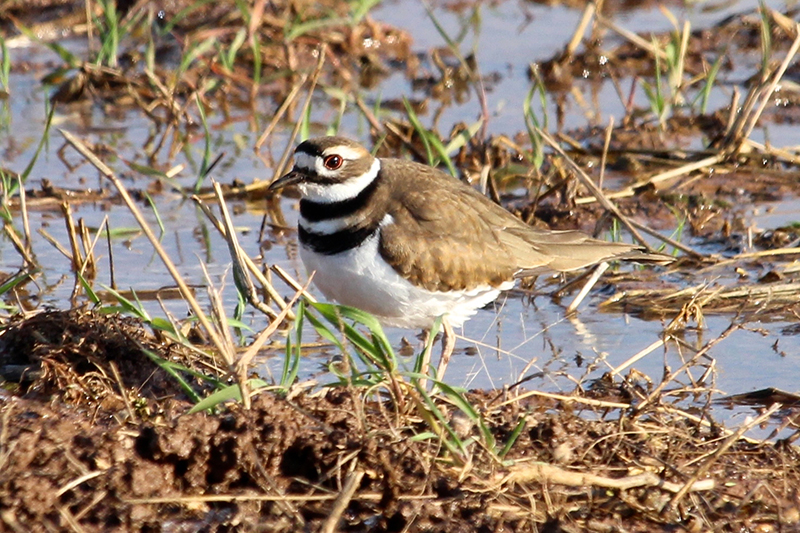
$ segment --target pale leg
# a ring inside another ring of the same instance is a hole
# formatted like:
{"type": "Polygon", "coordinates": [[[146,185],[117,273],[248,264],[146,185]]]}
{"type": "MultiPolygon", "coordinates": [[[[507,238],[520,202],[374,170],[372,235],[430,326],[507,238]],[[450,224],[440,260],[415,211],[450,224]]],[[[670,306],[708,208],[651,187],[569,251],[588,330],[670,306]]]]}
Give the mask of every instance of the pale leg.
{"type": "Polygon", "coordinates": [[[436,376],[438,380],[443,380],[446,369],[455,346],[455,334],[453,329],[446,317],[442,321],[443,330],[442,345],[442,352],[436,376]]]}
{"type": "Polygon", "coordinates": [[[579,305],[599,279],[605,271],[609,268],[609,264],[606,262],[602,262],[597,265],[589,278],[579,293],[570,305],[567,307],[566,312],[567,315],[574,313],[579,305]]]}

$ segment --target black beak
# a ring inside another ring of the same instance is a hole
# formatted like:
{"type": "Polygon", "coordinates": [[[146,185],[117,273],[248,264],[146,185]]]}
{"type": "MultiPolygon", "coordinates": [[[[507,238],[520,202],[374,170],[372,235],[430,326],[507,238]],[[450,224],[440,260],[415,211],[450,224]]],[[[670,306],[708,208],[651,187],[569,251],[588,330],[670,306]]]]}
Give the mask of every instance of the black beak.
{"type": "Polygon", "coordinates": [[[276,180],[269,185],[268,190],[272,191],[283,188],[287,186],[301,182],[304,178],[304,175],[295,169],[292,169],[291,171],[276,180]]]}

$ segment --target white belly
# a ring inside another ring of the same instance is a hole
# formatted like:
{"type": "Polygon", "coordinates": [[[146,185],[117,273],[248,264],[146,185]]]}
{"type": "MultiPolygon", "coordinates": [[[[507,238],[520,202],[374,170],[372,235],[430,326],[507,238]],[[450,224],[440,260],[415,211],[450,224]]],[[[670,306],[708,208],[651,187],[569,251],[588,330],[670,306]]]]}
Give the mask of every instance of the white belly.
{"type": "Polygon", "coordinates": [[[321,255],[301,246],[300,255],[309,273],[314,272],[313,282],[327,298],[348,306],[356,307],[375,315],[384,325],[412,328],[430,328],[438,316],[447,314],[449,323],[454,327],[459,327],[479,309],[497,298],[500,292],[513,287],[513,282],[508,282],[499,288],[483,287],[468,291],[436,292],[417,287],[398,275],[390,265],[383,260],[378,251],[378,237],[377,232],[358,247],[336,255],[321,255]]]}

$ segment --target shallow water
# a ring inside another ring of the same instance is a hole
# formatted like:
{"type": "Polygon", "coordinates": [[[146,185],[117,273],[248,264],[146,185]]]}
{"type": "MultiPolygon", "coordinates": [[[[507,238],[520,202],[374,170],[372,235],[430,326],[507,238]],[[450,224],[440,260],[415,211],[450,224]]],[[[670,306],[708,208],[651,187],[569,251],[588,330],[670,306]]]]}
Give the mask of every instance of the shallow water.
{"type": "MultiPolygon", "coordinates": [[[[471,387],[502,387],[541,371],[526,387],[570,392],[578,381],[584,385],[659,339],[665,324],[618,313],[597,312],[597,304],[608,296],[601,287],[584,303],[576,319],[564,319],[564,307],[541,295],[531,303],[515,295],[502,299],[467,323],[457,346],[458,354],[451,362],[447,376],[449,383],[471,387]]],[[[510,135],[523,130],[522,103],[530,88],[527,64],[548,59],[568,42],[581,13],[562,6],[549,7],[520,2],[505,2],[480,9],[480,29],[468,31],[462,50],[476,49],[481,72],[498,74],[487,95],[491,114],[489,133],[510,135]]],[[[725,395],[772,387],[796,391],[800,341],[785,322],[750,324],[752,330],[740,330],[709,352],[716,362],[716,387],[725,395]]],[[[236,299],[229,273],[228,249],[195,206],[174,193],[154,196],[166,230],[162,242],[186,278],[199,285],[205,284],[200,263],[206,263],[216,285],[226,285],[225,298],[232,310],[236,299]]],[[[20,172],[32,158],[44,128],[47,93],[38,80],[50,70],[39,67],[55,58],[39,45],[11,49],[12,58],[28,61],[35,68],[11,74],[10,100],[1,104],[6,114],[0,130],[0,152],[3,166],[20,172]]],[[[56,111],[56,126],[71,131],[87,141],[106,144],[116,155],[104,157],[131,188],[145,189],[151,180],[127,168],[124,159],[142,163],[142,145],[157,132],[149,119],[134,111],[119,111],[103,105],[78,105],[56,111]]],[[[258,129],[251,124],[248,110],[233,110],[233,117],[210,114],[213,150],[227,154],[213,175],[221,182],[271,180],[273,172],[251,150],[274,106],[265,100],[257,105],[258,129]]],[[[142,234],[113,239],[116,284],[120,288],[155,289],[174,284],[142,234]]],[[[69,147],[61,160],[62,137],[54,130],[29,179],[35,187],[44,178],[64,188],[106,188],[110,186],[69,147]]],[[[35,238],[34,250],[43,270],[36,287],[29,287],[34,303],[68,308],[74,282],[66,259],[43,239],[35,238]]],[[[576,88],[590,103],[595,97],[600,109],[582,109],[574,100],[566,106],[565,128],[584,128],[624,114],[619,98],[610,83],[576,82],[576,88]]],[[[372,18],[405,28],[413,35],[418,53],[444,45],[421,4],[387,2],[374,12],[372,18]]],[[[72,205],[74,216],[97,228],[107,215],[113,229],[137,227],[127,208],[105,202],[72,205]]],[[[748,209],[747,223],[764,228],[778,227],[797,220],[800,208],[794,198],[748,209]]],[[[264,214],[255,206],[232,202],[243,248],[254,257],[260,253],[257,235],[264,214]]],[[[672,28],[668,19],[655,7],[617,13],[615,21],[633,31],[661,31],[672,28]]],[[[673,349],[658,349],[633,366],[658,383],[667,364],[673,370],[682,364],[678,353],[673,349]]],[[[186,164],[177,181],[187,187],[194,182],[203,150],[202,134],[172,161],[156,161],[161,165],[186,164]]],[[[753,5],[748,2],[734,2],[717,11],[672,9],[676,17],[690,19],[694,28],[706,26],[753,5]]],[[[66,247],[68,242],[61,213],[31,209],[32,230],[44,229],[66,247]]],[[[473,96],[463,104],[446,107],[438,127],[446,133],[454,122],[475,122],[481,109],[473,96]]],[[[273,245],[264,259],[306,278],[292,246],[272,236],[273,245]]],[[[376,100],[415,95],[408,82],[396,74],[367,94],[376,100]]],[[[771,124],[754,135],[754,139],[773,138],[785,146],[800,145],[800,128],[771,124]]],[[[685,340],[698,347],[717,336],[732,321],[730,316],[709,316],[704,330],[685,340]]],[[[22,260],[5,239],[0,246],[0,271],[15,272],[22,260]]],[[[456,34],[469,13],[457,14],[438,8],[434,14],[451,35],[456,34]]],[[[302,377],[316,375],[329,353],[308,356],[303,362],[302,377]]],[[[344,116],[342,132],[358,138],[360,119],[353,110],[344,116]]],[[[392,329],[388,333],[397,347],[404,336],[417,345],[416,332],[392,329]]],[[[278,131],[271,140],[275,159],[286,144],[286,131],[278,131]]],[[[264,358],[262,373],[279,373],[281,357],[264,358]]],[[[727,105],[729,98],[725,82],[711,100],[715,106],[727,105]]],[[[332,111],[318,105],[313,119],[321,123],[331,119],[332,111]]],[[[183,302],[168,302],[167,308],[179,318],[187,313],[183,302]]],[[[295,223],[295,201],[282,200],[288,221],[295,223]]],[[[110,284],[108,264],[101,262],[97,283],[110,284]]],[[[750,73],[738,70],[723,76],[736,84],[750,73]]],[[[261,316],[250,314],[247,318],[256,331],[265,324],[261,316]]],[[[156,302],[144,302],[148,311],[157,316],[163,313],[156,302]]],[[[156,228],[156,215],[142,202],[148,221],[156,228]]],[[[83,44],[78,39],[66,43],[78,50],[83,44]]],[[[108,253],[101,241],[99,254],[107,261],[108,253]]],[[[548,102],[548,115],[555,114],[552,100],[548,102]]],[[[717,415],[725,419],[733,414],[721,411],[717,415]]],[[[694,285],[707,279],[688,280],[694,285]]],[[[430,113],[422,119],[429,125],[430,113]]],[[[778,8],[782,2],[768,2],[778,8]]]]}

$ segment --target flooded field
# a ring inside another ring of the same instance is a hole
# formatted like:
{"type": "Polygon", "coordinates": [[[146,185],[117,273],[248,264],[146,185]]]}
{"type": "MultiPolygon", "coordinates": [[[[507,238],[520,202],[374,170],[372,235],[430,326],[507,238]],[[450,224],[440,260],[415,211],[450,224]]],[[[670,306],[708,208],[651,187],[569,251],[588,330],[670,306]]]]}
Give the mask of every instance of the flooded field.
{"type": "Polygon", "coordinates": [[[697,529],[784,530],[800,522],[795,447],[800,353],[799,258],[797,6],[783,2],[667,3],[542,4],[530,2],[236,3],[42,2],[35,14],[14,0],[0,6],[0,170],[4,235],[0,243],[3,302],[0,464],[17,468],[0,483],[1,523],[12,530],[71,528],[77,530],[202,528],[244,530],[495,530],[532,531],[697,529]],[[573,316],[565,312],[580,285],[560,289],[577,275],[539,276],[504,294],[457,331],[456,350],[436,397],[412,373],[424,346],[418,331],[386,327],[386,344],[395,352],[385,365],[358,342],[380,344],[380,333],[361,324],[350,334],[341,322],[324,329],[323,311],[294,305],[308,277],[297,252],[298,193],[272,194],[265,187],[291,165],[290,152],[304,138],[336,133],[377,148],[377,155],[436,163],[484,192],[527,222],[552,229],[579,229],[605,240],[636,241],[677,258],[670,266],[613,265],[573,316]],[[239,247],[255,263],[241,267],[232,259],[231,246],[202,207],[222,218],[211,180],[220,183],[239,247]],[[52,493],[33,506],[24,495],[26,465],[52,481],[52,493]],[[264,305],[258,310],[237,288],[233,272],[249,269],[264,305]],[[547,506],[530,508],[525,495],[533,487],[561,487],[547,506]],[[646,474],[673,484],[654,497],[653,478],[625,490],[610,482],[646,474]],[[766,477],[722,489],[726,479],[746,478],[748,455],[766,477]],[[571,509],[572,496],[562,487],[576,487],[589,516],[571,509]],[[472,421],[464,436],[455,429],[458,408],[472,421]],[[523,471],[529,460],[543,461],[556,471],[523,471]],[[49,461],[65,444],[79,458],[49,461]],[[238,384],[263,391],[242,403],[238,384]],[[103,413],[100,426],[80,416],[83,410],[103,413]],[[566,472],[591,472],[597,479],[565,479],[566,472]],[[615,449],[616,431],[637,436],[615,449]],[[114,323],[115,310],[142,321],[114,323]],[[601,188],[602,198],[587,188],[586,178],[601,188]],[[330,510],[340,496],[346,511],[330,510]],[[260,456],[271,445],[279,455],[260,456]]]}

